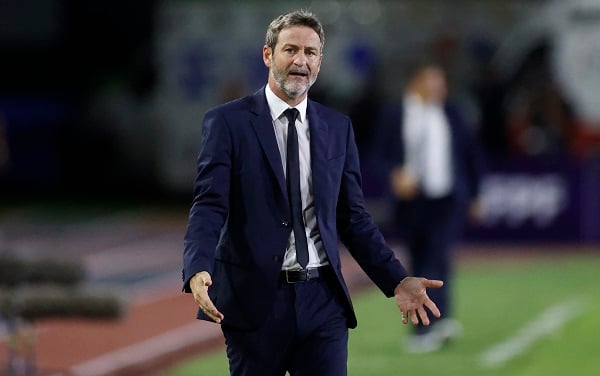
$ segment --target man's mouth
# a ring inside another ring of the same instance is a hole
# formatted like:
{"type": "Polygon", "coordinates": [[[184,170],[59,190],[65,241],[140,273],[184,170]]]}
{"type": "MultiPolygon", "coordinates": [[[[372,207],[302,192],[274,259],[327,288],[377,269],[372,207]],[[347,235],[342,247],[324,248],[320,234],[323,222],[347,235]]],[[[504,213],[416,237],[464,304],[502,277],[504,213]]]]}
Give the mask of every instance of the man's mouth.
{"type": "Polygon", "coordinates": [[[308,75],[308,73],[307,72],[291,71],[289,73],[290,76],[303,77],[307,77],[308,75]]]}

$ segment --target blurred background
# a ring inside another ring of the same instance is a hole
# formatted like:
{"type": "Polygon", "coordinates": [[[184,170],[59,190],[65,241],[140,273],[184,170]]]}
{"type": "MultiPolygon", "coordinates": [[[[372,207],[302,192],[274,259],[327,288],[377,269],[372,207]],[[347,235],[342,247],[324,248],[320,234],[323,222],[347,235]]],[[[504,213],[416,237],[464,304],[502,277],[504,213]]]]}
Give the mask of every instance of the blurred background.
{"type": "Polygon", "coordinates": [[[223,101],[254,92],[265,83],[266,72],[261,55],[265,25],[273,15],[292,8],[309,7],[320,16],[328,34],[321,76],[312,91],[313,97],[352,116],[363,162],[366,195],[377,198],[385,189],[370,175],[368,165],[373,113],[381,102],[401,95],[407,66],[418,55],[441,63],[449,75],[451,99],[459,103],[482,143],[490,165],[482,196],[486,215],[483,228],[469,234],[481,238],[541,239],[599,241],[598,160],[600,138],[600,5],[594,0],[550,1],[532,0],[482,1],[305,1],[289,2],[247,1],[119,1],[3,0],[0,4],[0,188],[4,202],[15,197],[94,197],[127,196],[187,200],[190,196],[200,138],[200,125],[204,110],[223,101]]]}
{"type": "MultiPolygon", "coordinates": [[[[318,82],[311,90],[311,97],[351,116],[361,157],[365,193],[374,216],[384,229],[390,218],[386,185],[371,172],[373,117],[380,103],[402,96],[408,67],[418,57],[440,62],[448,74],[451,99],[460,106],[485,153],[487,168],[481,195],[483,221],[468,228],[462,243],[477,245],[478,252],[521,244],[597,249],[600,235],[600,0],[455,0],[241,1],[125,0],[0,0],[0,248],[27,255],[48,254],[83,259],[89,270],[90,280],[128,288],[132,296],[160,282],[177,292],[182,240],[200,143],[200,127],[204,111],[217,104],[258,90],[267,80],[261,53],[267,24],[280,13],[297,8],[309,8],[319,16],[326,30],[325,56],[318,82]]],[[[193,316],[191,304],[185,314],[193,316]]]]}

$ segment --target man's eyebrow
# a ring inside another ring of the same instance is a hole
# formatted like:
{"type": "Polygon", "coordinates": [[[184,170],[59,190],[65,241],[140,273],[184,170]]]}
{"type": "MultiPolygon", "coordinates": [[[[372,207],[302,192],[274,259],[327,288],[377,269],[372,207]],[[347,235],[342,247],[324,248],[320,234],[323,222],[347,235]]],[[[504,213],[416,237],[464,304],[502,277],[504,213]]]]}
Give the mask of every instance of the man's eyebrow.
{"type": "MultiPolygon", "coordinates": [[[[284,43],[282,46],[282,48],[290,47],[298,49],[299,48],[301,48],[297,45],[292,43],[287,42],[289,43],[284,43]]],[[[304,49],[308,50],[311,49],[318,50],[321,48],[317,46],[305,46],[304,49]]]]}

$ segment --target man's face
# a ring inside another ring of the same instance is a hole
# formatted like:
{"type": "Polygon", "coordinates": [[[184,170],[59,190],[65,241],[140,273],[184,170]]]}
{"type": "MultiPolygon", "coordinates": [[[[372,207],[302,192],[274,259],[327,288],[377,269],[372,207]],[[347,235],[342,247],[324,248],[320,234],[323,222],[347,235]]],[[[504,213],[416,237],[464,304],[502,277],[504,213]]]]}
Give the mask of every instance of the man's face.
{"type": "Polygon", "coordinates": [[[322,60],[321,43],[318,35],[312,28],[303,26],[293,26],[280,31],[276,46],[272,49],[266,45],[263,49],[263,59],[269,70],[269,86],[277,96],[289,103],[296,104],[305,98],[309,89],[316,81],[322,60]]]}
{"type": "Polygon", "coordinates": [[[443,71],[439,69],[434,67],[424,69],[426,70],[423,73],[423,86],[425,93],[425,99],[428,101],[438,103],[442,103],[445,99],[447,95],[447,88],[446,79],[443,71]]]}

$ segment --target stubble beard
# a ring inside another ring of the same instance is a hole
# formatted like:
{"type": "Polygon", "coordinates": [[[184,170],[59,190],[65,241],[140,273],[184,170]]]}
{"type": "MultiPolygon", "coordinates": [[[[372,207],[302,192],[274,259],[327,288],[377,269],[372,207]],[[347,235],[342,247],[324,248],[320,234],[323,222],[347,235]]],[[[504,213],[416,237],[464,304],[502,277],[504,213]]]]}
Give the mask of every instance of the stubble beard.
{"type": "Polygon", "coordinates": [[[308,83],[296,83],[288,81],[288,72],[275,69],[273,69],[273,76],[275,80],[276,85],[288,98],[292,99],[296,99],[307,93],[309,89],[314,83],[317,77],[317,74],[308,73],[308,83]]]}

